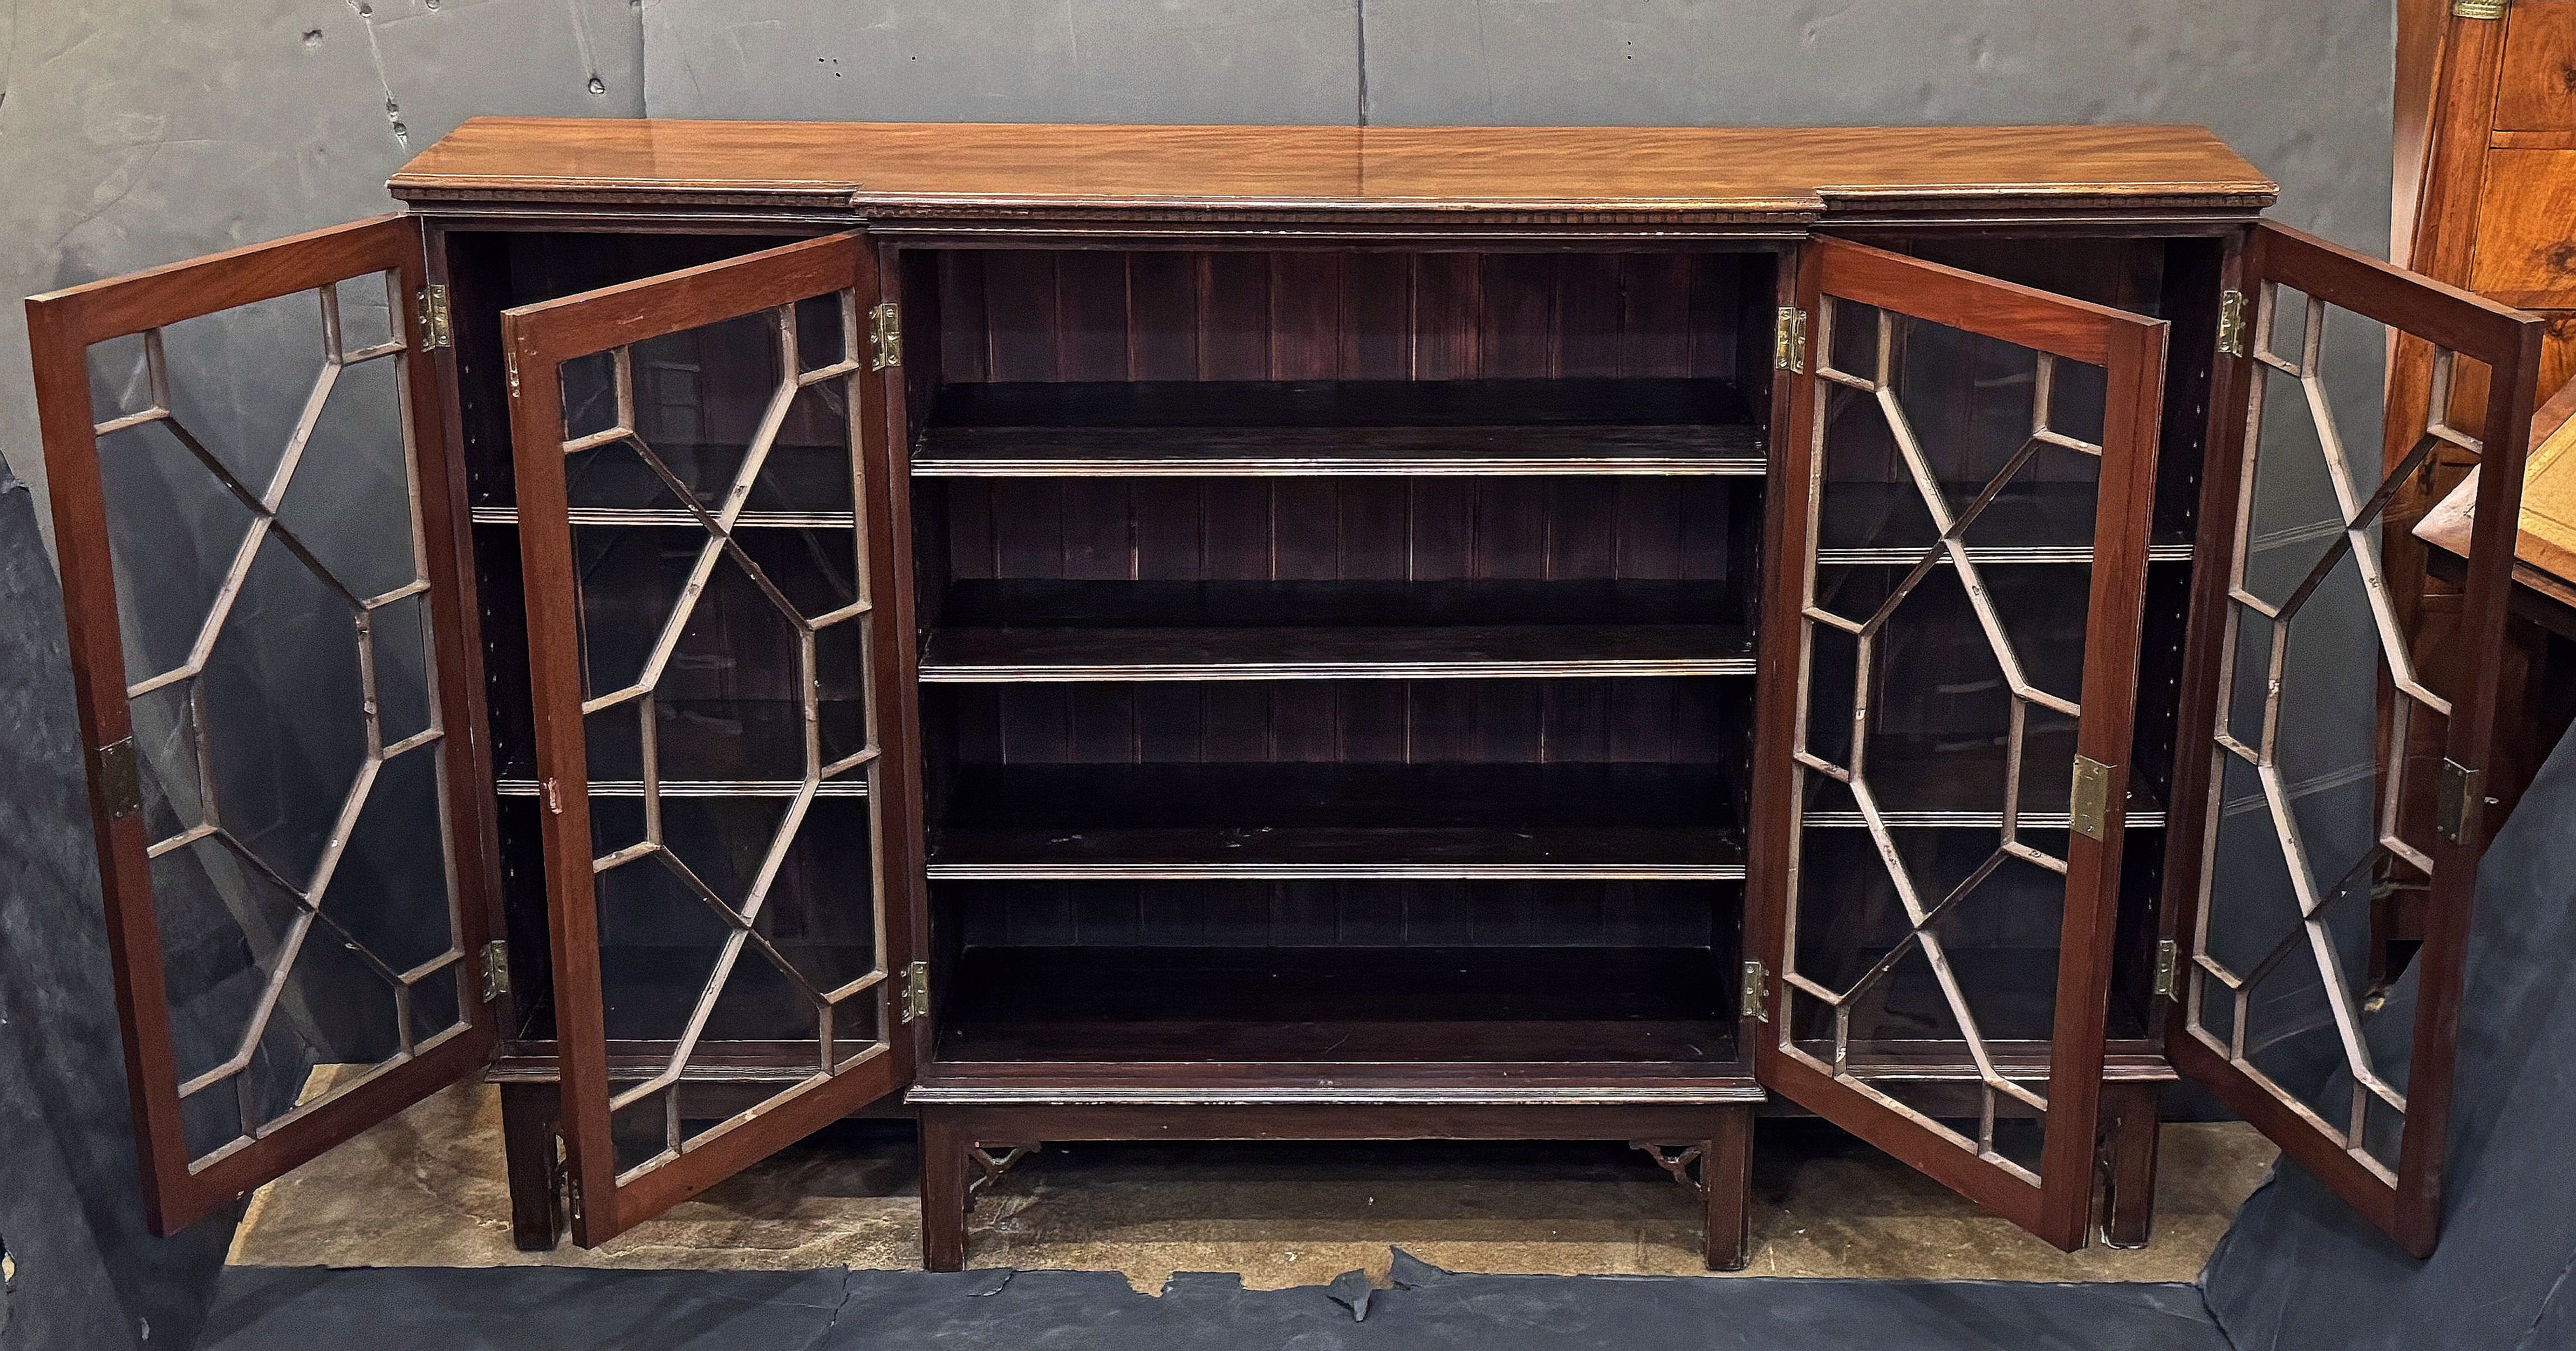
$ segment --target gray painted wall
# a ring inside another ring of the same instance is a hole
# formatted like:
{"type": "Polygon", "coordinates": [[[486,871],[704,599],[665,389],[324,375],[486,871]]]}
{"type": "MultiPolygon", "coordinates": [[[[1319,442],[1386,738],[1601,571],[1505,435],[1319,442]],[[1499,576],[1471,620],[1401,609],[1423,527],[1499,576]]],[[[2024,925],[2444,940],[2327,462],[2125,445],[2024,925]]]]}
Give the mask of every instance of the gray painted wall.
{"type": "MultiPolygon", "coordinates": [[[[83,0],[16,7],[0,24],[0,294],[21,295],[387,211],[382,180],[409,155],[474,113],[732,118],[1338,123],[1815,124],[2155,121],[2207,123],[2284,185],[2280,217],[2371,252],[2385,252],[2388,211],[2393,0],[2314,0],[2293,6],[2170,0],[2085,5],[1996,0],[868,0],[83,0]]],[[[0,453],[44,500],[26,385],[23,320],[13,305],[0,318],[0,453]]],[[[263,392],[258,371],[235,371],[235,377],[246,400],[263,392]]]]}
{"type": "MultiPolygon", "coordinates": [[[[2300,5],[2144,0],[2119,5],[1939,0],[862,0],[59,0],[0,10],[0,290],[23,295],[389,211],[382,180],[412,153],[472,114],[1205,122],[1740,124],[2170,121],[2208,123],[2284,184],[2281,217],[2377,253],[2387,236],[2392,0],[2314,0],[2300,5]]],[[[112,1034],[60,647],[39,544],[45,479],[26,382],[24,322],[14,304],[0,313],[0,458],[30,489],[0,488],[0,663],[20,679],[0,690],[9,829],[0,831],[0,994],[1,1231],[20,1270],[0,1346],[182,1345],[221,1238],[219,1223],[172,1244],[142,1234],[112,1034]]],[[[207,405],[250,411],[300,399],[308,374],[209,359],[174,372],[207,405]]]]}

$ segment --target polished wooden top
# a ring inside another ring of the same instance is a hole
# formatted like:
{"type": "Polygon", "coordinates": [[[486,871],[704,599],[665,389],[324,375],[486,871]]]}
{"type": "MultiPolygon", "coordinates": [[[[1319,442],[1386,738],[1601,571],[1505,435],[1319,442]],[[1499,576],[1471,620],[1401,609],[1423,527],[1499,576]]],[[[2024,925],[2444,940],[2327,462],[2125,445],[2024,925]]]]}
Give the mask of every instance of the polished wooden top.
{"type": "Polygon", "coordinates": [[[1782,219],[1898,213],[1929,208],[2246,214],[2270,203],[2276,186],[2204,128],[2151,126],[1952,128],[1454,128],[795,123],[476,118],[425,150],[390,181],[396,195],[421,204],[531,202],[854,210],[872,218],[1162,212],[1169,218],[1309,213],[1362,218],[1405,214],[1782,219]]]}

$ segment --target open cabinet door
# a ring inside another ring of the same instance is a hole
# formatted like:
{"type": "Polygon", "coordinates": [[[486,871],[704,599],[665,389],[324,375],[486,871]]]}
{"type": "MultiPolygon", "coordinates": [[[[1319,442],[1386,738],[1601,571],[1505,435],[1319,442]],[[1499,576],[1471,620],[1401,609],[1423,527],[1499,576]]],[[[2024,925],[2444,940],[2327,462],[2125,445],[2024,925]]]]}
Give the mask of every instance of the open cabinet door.
{"type": "Polygon", "coordinates": [[[423,254],[417,225],[400,217],[335,228],[30,299],[31,348],[125,1055],[151,1223],[165,1237],[472,1070],[495,1036],[480,967],[492,893],[488,819],[471,737],[448,734],[480,721],[479,667],[459,543],[456,485],[422,318],[423,254]]]}
{"type": "Polygon", "coordinates": [[[880,823],[887,778],[877,730],[901,636],[871,602],[871,576],[893,577],[885,485],[868,468],[883,446],[888,335],[873,328],[879,279],[868,245],[849,233],[504,313],[547,864],[564,1130],[576,1242],[596,1245],[907,1082],[911,1055],[895,1003],[906,926],[890,921],[888,844],[880,823]]]}
{"type": "Polygon", "coordinates": [[[2089,1223],[2152,490],[2166,335],[2164,323],[1842,241],[1817,239],[1798,267],[1805,332],[1783,325],[1790,433],[1775,481],[1782,546],[1763,626],[1765,670],[1778,672],[1762,714],[1752,947],[1769,967],[1757,1064],[1763,1083],[2061,1248],[2082,1247],[2089,1223]]]}
{"type": "Polygon", "coordinates": [[[2490,750],[2541,326],[2539,319],[2268,222],[2255,231],[2241,266],[2250,314],[2238,355],[2222,358],[2225,397],[2243,412],[2211,455],[2204,494],[2168,884],[2167,932],[2185,958],[2167,1045],[2171,1059],[2414,1254],[2428,1254],[2436,1237],[2453,1054],[2477,860],[2493,829],[2479,786],[2490,750]],[[2389,508],[2410,482],[2431,502],[2472,470],[2480,475],[2464,590],[2433,625],[2408,632],[2383,583],[2389,556],[2417,546],[2389,508]],[[2393,464],[2380,456],[2380,382],[2391,329],[2432,346],[2434,379],[2425,426],[2393,464]],[[2412,890],[2428,916],[2412,969],[2385,992],[2366,985],[2374,903],[2412,890]],[[2482,440],[2451,425],[2452,408],[2483,402],[2482,440]],[[2478,656],[2463,661],[2424,662],[2435,641],[2478,656]]]}

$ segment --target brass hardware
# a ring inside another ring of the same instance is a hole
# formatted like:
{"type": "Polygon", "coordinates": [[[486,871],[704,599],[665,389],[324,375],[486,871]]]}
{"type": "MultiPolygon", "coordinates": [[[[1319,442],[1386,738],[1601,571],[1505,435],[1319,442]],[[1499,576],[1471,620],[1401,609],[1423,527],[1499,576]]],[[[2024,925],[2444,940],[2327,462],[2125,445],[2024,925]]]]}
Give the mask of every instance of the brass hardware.
{"type": "Polygon", "coordinates": [[[2072,790],[2070,797],[2070,830],[2097,841],[2104,840],[2108,790],[2111,773],[2110,766],[2078,754],[2074,761],[2072,790]]]}
{"type": "Polygon", "coordinates": [[[1807,316],[1803,310],[1793,307],[1780,307],[1775,322],[1775,368],[1801,374],[1806,370],[1805,355],[1807,328],[1807,316]]]}
{"type": "Polygon", "coordinates": [[[514,400],[519,396],[521,388],[520,376],[516,354],[513,350],[508,356],[506,362],[506,370],[509,395],[514,400]]]}
{"type": "Polygon", "coordinates": [[[2154,996],[2171,999],[2177,998],[2179,965],[2180,959],[2179,943],[2172,939],[2163,939],[2158,944],[2153,991],[2154,996]]]}
{"type": "Polygon", "coordinates": [[[508,961],[508,948],[506,940],[492,940],[483,945],[480,955],[481,1001],[489,1004],[511,991],[508,961]]]}
{"type": "Polygon", "coordinates": [[[430,284],[417,294],[418,321],[422,336],[422,350],[452,347],[452,332],[450,290],[446,284],[430,284]]]}
{"type": "Polygon", "coordinates": [[[2239,291],[2230,289],[2222,292],[2216,340],[2217,349],[2220,354],[2242,357],[2246,354],[2244,335],[2245,295],[2239,291]]]}
{"type": "Polygon", "coordinates": [[[562,811],[561,800],[556,780],[550,777],[543,781],[542,792],[548,814],[560,815],[562,811]]]}
{"type": "Polygon", "coordinates": [[[567,1169],[566,1174],[566,1197],[569,1216],[577,1224],[583,1217],[583,1196],[581,1183],[578,1174],[567,1169]]]}
{"type": "Polygon", "coordinates": [[[1761,961],[1745,961],[1741,968],[1740,999],[1740,1015],[1765,1022],[1770,1021],[1767,1006],[1769,983],[1767,967],[1761,961]]]}
{"type": "Polygon", "coordinates": [[[2506,18],[2509,8],[2509,0],[2452,0],[2450,12],[2455,17],[2467,19],[2496,20],[2506,18]]]}
{"type": "Polygon", "coordinates": [[[94,810],[111,821],[139,813],[142,805],[138,755],[133,740],[129,737],[94,750],[91,776],[94,810]]]}
{"type": "Polygon", "coordinates": [[[930,1009],[929,970],[926,962],[916,960],[905,967],[900,1002],[900,1021],[908,1023],[927,1015],[930,1009]]]}
{"type": "Polygon", "coordinates": [[[871,356],[870,369],[876,371],[901,366],[901,333],[898,307],[892,302],[881,302],[870,309],[871,328],[870,337],[871,356]]]}
{"type": "Polygon", "coordinates": [[[2437,832],[2447,843],[2460,844],[2469,833],[2477,804],[2478,772],[2445,758],[2437,790],[2437,832]]]}

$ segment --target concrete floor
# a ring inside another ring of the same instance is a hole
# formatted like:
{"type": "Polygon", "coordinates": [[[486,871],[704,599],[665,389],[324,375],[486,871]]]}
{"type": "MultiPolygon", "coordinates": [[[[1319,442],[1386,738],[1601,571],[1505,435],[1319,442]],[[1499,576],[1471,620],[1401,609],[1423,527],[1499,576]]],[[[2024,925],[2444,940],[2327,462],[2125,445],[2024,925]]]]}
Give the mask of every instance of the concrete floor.
{"type": "MultiPolygon", "coordinates": [[[[1320,1283],[1357,1268],[1382,1278],[1394,1246],[1450,1271],[1553,1274],[1694,1274],[1701,1271],[1696,1200],[1642,1155],[1616,1145],[1080,1145],[1056,1146],[1022,1164],[980,1199],[973,1220],[969,1266],[1120,1271],[1138,1290],[1158,1290],[1176,1271],[1237,1272],[1256,1290],[1320,1283]]],[[[448,1090],[255,1194],[230,1258],[242,1266],[566,1266],[699,1269],[918,1268],[918,1223],[910,1129],[897,1123],[844,1123],[598,1249],[522,1254],[510,1245],[496,1089],[470,1083],[448,1090]]],[[[1834,1130],[1811,1121],[1763,1121],[1755,1162],[1752,1275],[2087,1281],[2190,1281],[2275,1152],[2242,1124],[2183,1124],[2165,1130],[2155,1240],[2144,1250],[2059,1253],[1834,1130]]]]}

